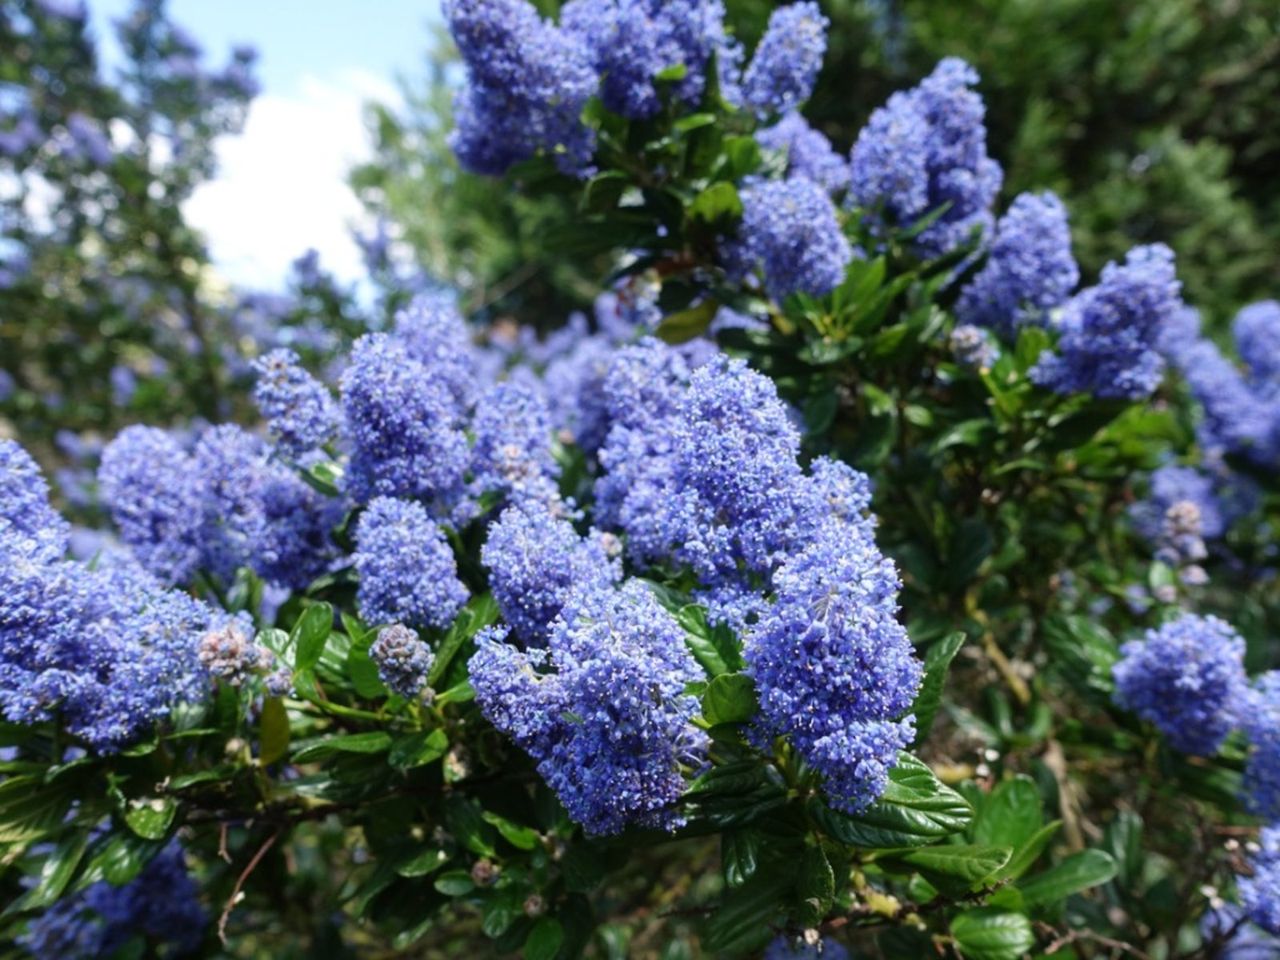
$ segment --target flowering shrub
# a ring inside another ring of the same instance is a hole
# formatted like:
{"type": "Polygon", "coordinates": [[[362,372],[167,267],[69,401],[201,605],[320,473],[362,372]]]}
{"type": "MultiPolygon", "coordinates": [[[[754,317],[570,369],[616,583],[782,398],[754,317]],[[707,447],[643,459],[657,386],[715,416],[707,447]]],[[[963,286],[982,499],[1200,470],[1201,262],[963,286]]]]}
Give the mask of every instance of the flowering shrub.
{"type": "Polygon", "coordinates": [[[546,337],[468,322],[447,295],[424,293],[323,367],[277,349],[255,362],[258,426],[127,427],[104,448],[96,485],[112,536],[79,551],[34,462],[16,442],[0,440],[0,712],[5,743],[0,801],[9,937],[21,949],[90,956],[117,950],[258,954],[275,948],[437,954],[875,956],[1211,956],[1268,944],[1280,932],[1275,828],[1280,802],[1280,684],[1264,642],[1280,621],[1274,562],[1280,311],[1266,303],[1242,311],[1235,330],[1243,368],[1198,334],[1167,247],[1149,244],[1083,281],[1072,253],[1066,208],[1051,194],[1025,194],[996,210],[1002,172],[989,155],[977,74],[953,59],[876,111],[846,159],[800,116],[825,50],[825,18],[812,2],[780,8],[749,57],[715,1],[573,0],[555,23],[521,0],[449,0],[444,10],[467,67],[453,142],[462,163],[513,190],[571,196],[581,216],[551,242],[608,253],[616,266],[594,311],[546,337]]]}

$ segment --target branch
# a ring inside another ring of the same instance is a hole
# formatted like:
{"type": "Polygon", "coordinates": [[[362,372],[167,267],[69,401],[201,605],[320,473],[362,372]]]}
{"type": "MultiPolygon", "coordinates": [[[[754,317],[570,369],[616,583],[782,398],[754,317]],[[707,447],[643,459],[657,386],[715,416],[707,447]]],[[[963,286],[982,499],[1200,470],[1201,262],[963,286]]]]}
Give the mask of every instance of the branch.
{"type": "Polygon", "coordinates": [[[261,846],[240,874],[219,918],[218,927],[218,935],[223,946],[227,946],[226,927],[231,913],[240,897],[243,886],[248,878],[280,836],[281,830],[277,829],[261,846]]]}

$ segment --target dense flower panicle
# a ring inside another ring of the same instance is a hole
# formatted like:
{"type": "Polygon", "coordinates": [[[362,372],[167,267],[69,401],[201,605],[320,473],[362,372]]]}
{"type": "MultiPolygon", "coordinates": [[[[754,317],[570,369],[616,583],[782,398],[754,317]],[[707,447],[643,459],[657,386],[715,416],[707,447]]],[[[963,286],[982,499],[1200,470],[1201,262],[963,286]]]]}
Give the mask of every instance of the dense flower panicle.
{"type": "Polygon", "coordinates": [[[333,531],[342,520],[346,507],[343,500],[318,493],[291,471],[278,464],[269,464],[260,487],[261,499],[262,531],[250,558],[254,570],[266,580],[294,589],[302,589],[327,570],[340,555],[333,538],[333,531]]]}
{"type": "Polygon", "coordinates": [[[1241,357],[1248,366],[1254,380],[1269,385],[1276,390],[1280,390],[1280,301],[1269,300],[1248,305],[1240,310],[1232,324],[1233,335],[1241,357]]]}
{"type": "Polygon", "coordinates": [[[1116,702],[1157,727],[1175,749],[1194,755],[1213,755],[1238,720],[1248,694],[1247,678],[1243,667],[1244,641],[1226,622],[1211,616],[1184,615],[1158,628],[1147,631],[1143,640],[1126,642],[1121,648],[1122,659],[1113,668],[1116,702]]]}
{"type": "Polygon", "coordinates": [[[1221,944],[1216,960],[1275,960],[1280,954],[1280,939],[1248,922],[1244,909],[1236,904],[1222,902],[1221,906],[1212,907],[1203,914],[1200,921],[1201,936],[1205,940],[1221,944]]]}
{"type": "Polygon", "coordinates": [[[618,344],[631,342],[641,335],[652,333],[662,319],[663,312],[658,302],[663,287],[656,271],[647,271],[623,279],[613,289],[601,293],[596,299],[593,309],[599,331],[618,344]]]}
{"type": "Polygon", "coordinates": [[[369,656],[378,669],[379,677],[391,691],[406,699],[414,699],[426,684],[428,675],[434,663],[434,656],[427,644],[422,641],[414,631],[400,624],[394,624],[380,630],[369,649],[369,656]]]}
{"type": "Polygon", "coordinates": [[[850,184],[850,169],[846,159],[836,152],[825,135],[810,126],[798,112],[789,112],[774,126],[759,129],[754,137],[763,149],[782,152],[786,160],[786,176],[801,177],[817,182],[823,189],[832,194],[845,190],[850,184]]]}
{"type": "Polygon", "coordinates": [[[524,645],[544,645],[553,621],[559,614],[572,591],[585,584],[607,585],[620,579],[621,571],[606,553],[598,537],[580,537],[566,517],[563,506],[538,502],[517,502],[507,508],[489,528],[480,559],[489,571],[490,587],[506,622],[524,645]]]}
{"type": "Polygon", "coordinates": [[[574,174],[586,172],[594,147],[594,133],[580,121],[581,111],[598,86],[598,79],[590,64],[587,47],[577,36],[543,20],[527,0],[444,0],[443,13],[468,71],[468,81],[455,102],[456,129],[450,134],[451,145],[463,166],[475,173],[501,175],[513,164],[543,151],[553,155],[563,172],[574,174]]]}
{"type": "Polygon", "coordinates": [[[225,581],[230,580],[239,567],[249,565],[265,533],[265,517],[262,504],[262,491],[267,475],[267,451],[261,440],[235,425],[227,424],[210,428],[202,434],[192,453],[192,463],[200,482],[204,520],[200,533],[203,568],[225,581]]]}
{"type": "Polygon", "coordinates": [[[1238,884],[1241,901],[1249,920],[1265,931],[1274,935],[1280,934],[1280,826],[1273,825],[1262,828],[1259,839],[1259,849],[1252,859],[1253,876],[1240,877],[1238,884]]]}
{"type": "Polygon", "coordinates": [[[429,370],[433,380],[443,385],[460,413],[468,412],[476,400],[477,373],[474,349],[466,323],[453,296],[441,293],[424,293],[418,295],[394,317],[394,334],[403,344],[409,355],[429,370]]]}
{"type": "Polygon", "coordinates": [[[154,956],[179,957],[193,954],[201,946],[209,919],[199,900],[198,889],[187,871],[181,847],[174,842],[157,854],[132,881],[120,887],[102,879],[77,893],[65,897],[29,923],[17,941],[35,957],[65,960],[89,960],[117,955],[135,941],[154,951],[154,956]]]}
{"type": "Polygon", "coordinates": [[[949,338],[949,345],[956,362],[963,366],[983,370],[991,368],[999,358],[999,349],[991,342],[984,328],[968,323],[957,325],[952,331],[949,338]]]}
{"type": "Polygon", "coordinates": [[[977,73],[960,59],[946,58],[939,63],[933,73],[912,90],[893,94],[885,106],[876,110],[858,137],[851,154],[851,199],[867,211],[882,210],[897,227],[908,228],[945,205],[947,209],[914,239],[915,247],[925,256],[939,256],[967,241],[976,229],[985,235],[993,224],[990,209],[1004,177],[998,164],[987,155],[982,97],[968,88],[979,82],[977,73]]]}
{"type": "Polygon", "coordinates": [[[584,453],[592,457],[605,441],[610,426],[604,389],[605,378],[615,350],[603,336],[586,336],[568,353],[550,360],[544,374],[544,382],[554,425],[567,433],[584,453]]]}
{"type": "Polygon", "coordinates": [[[773,576],[778,599],[744,640],[744,653],[759,697],[758,732],[763,739],[785,733],[801,756],[821,774],[833,806],[856,813],[882,795],[898,753],[914,736],[914,717],[907,715],[921,682],[922,671],[904,627],[896,619],[899,580],[892,562],[880,554],[873,541],[846,524],[832,523],[773,576]]]}
{"type": "Polygon", "coordinates": [[[572,0],[562,8],[560,19],[562,30],[584,43],[592,68],[600,77],[600,96],[607,109],[630,118],[651,118],[662,106],[656,76],[667,69],[684,67],[684,76],[674,83],[676,97],[686,105],[694,105],[704,92],[707,66],[713,53],[718,54],[723,82],[726,65],[736,64],[739,54],[724,30],[724,6],[721,0],[572,0]]]}
{"type": "Polygon", "coordinates": [[[197,651],[200,662],[211,676],[232,686],[240,686],[265,660],[267,652],[253,640],[251,624],[243,621],[233,620],[204,634],[199,640],[197,651]]]}
{"type": "Polygon", "coordinates": [[[1244,728],[1250,742],[1250,754],[1245,768],[1244,793],[1248,807],[1259,816],[1270,821],[1280,820],[1280,671],[1273,670],[1260,675],[1255,681],[1242,712],[1244,728]]]}
{"type": "Polygon", "coordinates": [[[557,499],[555,480],[559,473],[552,446],[552,422],[549,408],[541,389],[523,382],[508,380],[494,385],[480,398],[472,425],[475,441],[472,451],[472,470],[476,493],[497,492],[514,500],[535,499],[546,501],[557,499]]]}
{"type": "Polygon", "coordinates": [[[16,441],[0,438],[0,564],[10,548],[16,549],[18,539],[29,542],[28,551],[34,547],[35,555],[45,562],[57,559],[66,549],[70,531],[69,524],[50,506],[48,485],[35,462],[16,441]]]}
{"type": "Polygon", "coordinates": [[[354,560],[359,577],[358,604],[361,618],[369,624],[403,623],[418,628],[431,627],[442,628],[451,623],[468,598],[468,591],[458,578],[455,558],[444,533],[419,503],[380,496],[369,503],[357,524],[354,560]]]}
{"type": "Polygon", "coordinates": [[[470,453],[455,398],[428,365],[413,358],[401,341],[378,333],[362,337],[354,345],[351,362],[341,377],[342,403],[352,455],[345,481],[350,495],[361,503],[379,495],[422,497],[441,513],[459,496],[470,453]]]}
{"type": "Polygon", "coordinates": [[[1198,514],[1199,536],[1207,540],[1217,539],[1225,533],[1229,517],[1228,508],[1218,497],[1214,478],[1196,468],[1173,465],[1165,465],[1153,472],[1150,478],[1150,493],[1148,499],[1134,504],[1130,509],[1130,516],[1138,533],[1153,543],[1160,543],[1164,537],[1168,511],[1180,503],[1192,503],[1198,514]]]}
{"type": "Polygon", "coordinates": [[[673,829],[681,822],[674,808],[685,786],[680,767],[698,763],[705,749],[706,738],[691,722],[699,711],[698,700],[684,689],[703,674],[685,647],[682,628],[639,581],[629,581],[621,589],[594,583],[574,591],[549,632],[547,647],[522,651],[505,641],[505,631],[488,629],[479,636],[469,670],[477,701],[485,716],[535,759],[540,773],[573,818],[592,835],[616,834],[629,825],[673,829]]]}
{"type": "Polygon", "coordinates": [[[1021,193],[996,225],[986,264],[962,292],[956,306],[956,315],[964,322],[991,328],[1004,337],[1015,338],[1019,327],[1028,324],[1046,324],[1048,312],[1066,302],[1079,280],[1079,270],[1071,250],[1071,239],[1065,207],[1052,192],[1040,194],[1021,193]]]}
{"type": "Polygon", "coordinates": [[[166,432],[154,427],[132,426],[121,432],[104,450],[98,473],[99,491],[123,542],[129,546],[141,564],[163,582],[172,584],[188,581],[201,559],[200,532],[204,516],[199,508],[204,496],[202,484],[189,454],[166,432]]]}
{"type": "Polygon", "coordinates": [[[826,32],[829,22],[821,12],[817,3],[806,0],[778,8],[771,14],[766,32],[760,42],[743,76],[742,99],[760,118],[782,114],[794,109],[811,96],[826,50],[826,32]]]}
{"type": "Polygon", "coordinates": [[[1111,263],[1104,267],[1099,284],[1079,292],[1067,303],[1056,325],[1061,334],[1056,355],[1046,351],[1029,375],[1034,382],[1060,393],[1089,392],[1101,398],[1140,399],[1149,395],[1160,382],[1165,365],[1158,350],[1164,326],[1180,311],[1180,284],[1175,276],[1173,252],[1161,243],[1130,250],[1123,265],[1111,263]]]}
{"type": "Polygon", "coordinates": [[[739,250],[733,255],[748,265],[760,264],[763,270],[765,287],[770,297],[779,301],[796,292],[820,296],[832,290],[843,281],[846,268],[853,258],[853,250],[843,233],[835,206],[822,187],[807,178],[794,178],[782,181],[758,181],[742,190],[743,216],[739,231],[739,250]]]}
{"type": "Polygon", "coordinates": [[[276,447],[286,457],[295,459],[328,443],[336,435],[339,425],[338,411],[328,389],[303,369],[296,353],[286,348],[279,348],[258,359],[253,366],[258,376],[253,395],[258,408],[267,421],[269,430],[276,447]]]}

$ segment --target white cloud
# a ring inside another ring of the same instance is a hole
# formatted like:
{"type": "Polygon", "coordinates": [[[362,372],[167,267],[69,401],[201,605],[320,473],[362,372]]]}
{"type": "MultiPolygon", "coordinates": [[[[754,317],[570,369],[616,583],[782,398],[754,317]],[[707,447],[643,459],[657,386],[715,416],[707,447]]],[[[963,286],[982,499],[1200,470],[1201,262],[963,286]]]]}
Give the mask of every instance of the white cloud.
{"type": "Polygon", "coordinates": [[[279,288],[292,261],[310,248],[319,250],[322,265],[348,282],[362,275],[359,251],[350,237],[350,225],[361,222],[361,207],[345,183],[350,166],[368,157],[370,149],[361,111],[366,101],[399,102],[399,94],[388,81],[367,71],[345,69],[328,78],[302,77],[294,95],[264,94],[253,101],[242,135],[226,138],[218,145],[219,169],[217,178],[199,188],[184,207],[188,222],[205,233],[216,268],[230,283],[255,288],[279,288]]]}

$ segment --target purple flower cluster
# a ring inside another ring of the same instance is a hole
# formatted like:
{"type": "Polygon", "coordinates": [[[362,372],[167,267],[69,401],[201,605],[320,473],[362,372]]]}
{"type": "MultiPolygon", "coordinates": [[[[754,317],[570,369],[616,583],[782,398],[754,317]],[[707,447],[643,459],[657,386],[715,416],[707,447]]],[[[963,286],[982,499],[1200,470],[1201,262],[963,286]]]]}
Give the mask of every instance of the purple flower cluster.
{"type": "Polygon", "coordinates": [[[1249,920],[1265,931],[1274,935],[1280,934],[1280,826],[1269,826],[1262,829],[1259,839],[1259,850],[1251,859],[1252,875],[1240,878],[1238,885],[1241,901],[1249,920]]]}
{"type": "Polygon", "coordinates": [[[886,217],[890,225],[908,229],[945,206],[944,211],[915,237],[914,244],[923,256],[939,256],[968,241],[974,232],[989,233],[992,223],[991,206],[1004,178],[998,164],[987,155],[982,98],[969,88],[979,82],[977,72],[957,58],[946,58],[917,88],[893,94],[885,105],[875,111],[859,135],[851,153],[851,200],[862,208],[878,227],[886,217]]]}
{"type": "Polygon", "coordinates": [[[358,605],[361,618],[372,625],[402,623],[417,627],[447,627],[468,599],[468,591],[458,578],[455,558],[444,533],[420,503],[380,496],[368,504],[357,524],[354,560],[359,579],[358,605]]]}
{"type": "Polygon", "coordinates": [[[800,177],[814,181],[830,194],[838,193],[848,188],[850,181],[850,168],[846,160],[835,151],[827,137],[819,131],[812,128],[798,112],[790,112],[775,124],[756,131],[755,138],[763,149],[782,152],[786,161],[786,177],[800,177]]]}
{"type": "Polygon", "coordinates": [[[197,658],[196,639],[218,621],[213,611],[187,595],[165,589],[129,559],[111,554],[92,566],[60,559],[67,547],[68,527],[47,505],[47,489],[28,456],[9,440],[0,443],[0,565],[0,715],[12,723],[35,723],[58,717],[67,731],[101,753],[124,746],[166,715],[173,703],[198,697],[204,689],[204,675],[197,658]]]}
{"type": "Polygon", "coordinates": [[[1122,266],[1111,262],[1103,270],[1099,284],[1079,292],[1067,303],[1055,325],[1060,334],[1056,355],[1047,351],[1030,373],[1032,381],[1060,393],[1089,392],[1100,398],[1142,399],[1159,385],[1165,364],[1158,350],[1165,326],[1172,322],[1181,307],[1179,283],[1175,275],[1173,251],[1161,244],[1132,248],[1122,266]]]}
{"type": "Polygon", "coordinates": [[[844,235],[836,208],[822,186],[808,178],[797,177],[786,180],[754,182],[742,191],[743,215],[739,230],[739,241],[732,258],[750,268],[759,264],[763,271],[765,288],[770,297],[779,301],[796,292],[817,296],[827,293],[843,282],[846,268],[853,258],[853,249],[844,235]]]}
{"type": "Polygon", "coordinates": [[[829,22],[821,12],[817,3],[806,0],[778,8],[771,14],[766,32],[759,44],[743,76],[741,96],[746,105],[761,118],[787,113],[809,98],[821,67],[826,48],[826,32],[829,22]]]}
{"type": "Polygon", "coordinates": [[[528,159],[541,151],[554,156],[562,171],[576,175],[587,170],[594,147],[594,135],[579,117],[587,101],[597,91],[598,79],[590,63],[588,48],[576,33],[543,20],[528,0],[444,0],[443,13],[468,71],[468,81],[455,100],[456,128],[450,136],[450,144],[464,167],[476,173],[500,175],[515,163],[528,159]]]}
{"type": "Polygon", "coordinates": [[[381,679],[391,691],[406,699],[414,699],[425,685],[434,662],[434,656],[431,650],[414,631],[401,624],[393,624],[381,629],[369,649],[369,656],[377,668],[381,679]]]}
{"type": "Polygon", "coordinates": [[[552,426],[550,410],[539,384],[507,380],[496,384],[483,395],[477,405],[472,427],[475,437],[472,455],[473,490],[478,493],[497,493],[512,500],[532,500],[555,501],[558,496],[555,481],[560,472],[552,450],[552,426]]]}
{"type": "Polygon", "coordinates": [[[208,916],[199,901],[198,890],[187,871],[182,848],[174,842],[155,856],[132,881],[120,887],[101,880],[61,900],[30,923],[17,941],[35,957],[80,960],[123,955],[150,949],[155,955],[173,958],[192,955],[199,949],[208,926],[208,916]]]}
{"type": "Polygon", "coordinates": [[[585,45],[592,71],[599,75],[600,97],[608,109],[629,118],[646,118],[655,115],[662,103],[657,77],[666,71],[682,74],[673,82],[676,97],[685,105],[694,105],[704,93],[708,65],[714,53],[718,58],[723,85],[741,55],[724,32],[724,4],[719,0],[570,0],[561,11],[561,30],[585,45]]]}
{"type": "Polygon", "coordinates": [[[259,377],[254,390],[254,400],[267,422],[271,438],[282,455],[295,459],[330,442],[336,434],[339,424],[338,412],[328,389],[301,367],[298,355],[290,349],[281,348],[273,351],[256,361],[254,368],[259,377]]]}
{"type": "Polygon", "coordinates": [[[703,675],[685,646],[683,630],[638,580],[630,580],[619,589],[609,584],[587,583],[574,591],[550,627],[546,647],[523,650],[506,642],[504,628],[483,630],[469,668],[478,703],[485,716],[537,762],[538,770],[569,812],[592,835],[616,834],[629,825],[673,829],[681,821],[674,807],[686,785],[681,769],[700,764],[706,737],[691,722],[699,711],[698,701],[685,688],[703,675]]]}
{"type": "Polygon", "coordinates": [[[1209,756],[1215,753],[1228,733],[1237,725],[1250,692],[1243,664],[1245,642],[1228,624],[1218,618],[1187,614],[1147,633],[1142,641],[1130,641],[1121,647],[1122,658],[1114,667],[1116,702],[1157,727],[1174,748],[1186,753],[1209,756]]]}
{"type": "Polygon", "coordinates": [[[1251,747],[1245,770],[1244,791],[1249,808],[1258,815],[1272,822],[1280,821],[1280,671],[1273,670],[1263,674],[1256,679],[1242,710],[1243,725],[1251,747]]]}
{"type": "Polygon", "coordinates": [[[999,351],[982,327],[967,323],[957,325],[952,331],[949,338],[949,345],[956,362],[963,366],[982,370],[991,368],[999,358],[999,351]]]}
{"type": "Polygon", "coordinates": [[[985,266],[963,290],[956,305],[956,315],[964,322],[991,328],[1003,337],[1014,338],[1023,324],[1047,325],[1049,311],[1063,304],[1079,281],[1079,271],[1071,250],[1071,239],[1065,207],[1054,194],[1048,192],[1038,195],[1025,193],[1018,196],[997,223],[985,266]]]}
{"type": "Polygon", "coordinates": [[[517,502],[507,508],[489,528],[481,559],[490,572],[490,587],[506,621],[522,644],[544,646],[552,624],[563,608],[574,588],[583,584],[607,585],[620,579],[620,571],[600,544],[599,537],[582,538],[561,511],[557,514],[554,504],[538,502],[517,502]]]}

